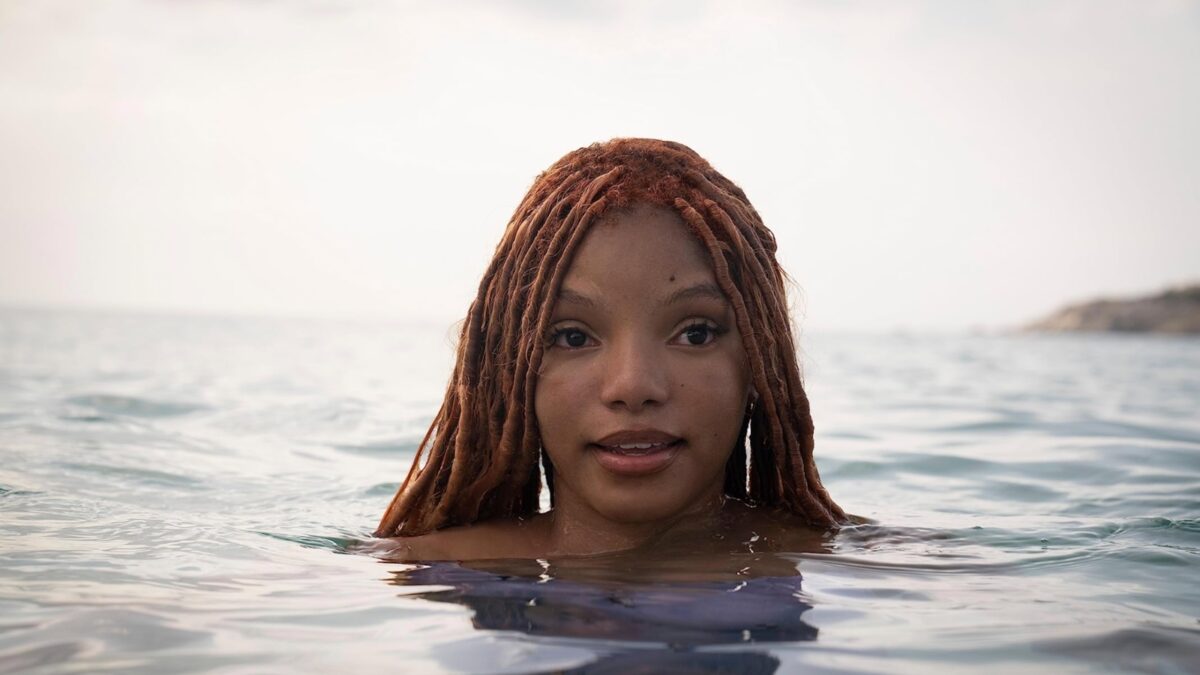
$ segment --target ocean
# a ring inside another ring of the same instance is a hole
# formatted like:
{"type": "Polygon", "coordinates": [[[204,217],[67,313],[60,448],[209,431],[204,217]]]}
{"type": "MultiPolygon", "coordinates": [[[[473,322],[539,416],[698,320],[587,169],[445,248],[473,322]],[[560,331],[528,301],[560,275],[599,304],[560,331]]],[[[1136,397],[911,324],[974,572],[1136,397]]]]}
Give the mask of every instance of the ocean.
{"type": "Polygon", "coordinates": [[[775,552],[767,562],[776,572],[730,581],[646,581],[638,559],[405,565],[361,552],[441,400],[451,366],[454,330],[449,324],[205,317],[8,309],[0,312],[0,672],[40,673],[553,672],[888,672],[1200,672],[1200,339],[1125,335],[803,334],[800,347],[816,428],[816,457],[826,486],[845,510],[871,520],[828,537],[827,551],[775,552]]]}

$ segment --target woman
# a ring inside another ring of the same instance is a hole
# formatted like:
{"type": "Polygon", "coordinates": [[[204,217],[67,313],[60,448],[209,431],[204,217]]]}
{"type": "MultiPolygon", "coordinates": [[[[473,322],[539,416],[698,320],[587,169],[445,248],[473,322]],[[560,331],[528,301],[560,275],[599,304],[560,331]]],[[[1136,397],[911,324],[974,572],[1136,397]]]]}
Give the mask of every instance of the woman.
{"type": "Polygon", "coordinates": [[[775,240],[741,190],[682,144],[648,139],[618,139],[570,152],[537,179],[509,223],[463,326],[454,373],[442,406],[375,535],[397,538],[398,555],[416,560],[585,555],[693,539],[698,534],[751,531],[756,539],[784,540],[801,533],[809,539],[847,520],[822,485],[813,458],[813,427],[796,360],[781,269],[775,259],[775,240]],[[552,509],[538,513],[543,472],[552,509]]]}

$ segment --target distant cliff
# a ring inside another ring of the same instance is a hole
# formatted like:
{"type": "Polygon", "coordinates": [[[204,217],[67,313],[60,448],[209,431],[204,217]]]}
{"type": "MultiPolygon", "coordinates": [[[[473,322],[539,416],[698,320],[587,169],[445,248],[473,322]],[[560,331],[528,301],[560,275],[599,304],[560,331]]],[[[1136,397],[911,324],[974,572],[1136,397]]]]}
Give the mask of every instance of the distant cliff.
{"type": "Polygon", "coordinates": [[[1026,330],[1037,331],[1079,331],[1144,332],[1186,334],[1200,334],[1200,283],[1168,290],[1153,296],[1123,300],[1099,300],[1066,307],[1043,319],[1026,326],[1026,330]]]}

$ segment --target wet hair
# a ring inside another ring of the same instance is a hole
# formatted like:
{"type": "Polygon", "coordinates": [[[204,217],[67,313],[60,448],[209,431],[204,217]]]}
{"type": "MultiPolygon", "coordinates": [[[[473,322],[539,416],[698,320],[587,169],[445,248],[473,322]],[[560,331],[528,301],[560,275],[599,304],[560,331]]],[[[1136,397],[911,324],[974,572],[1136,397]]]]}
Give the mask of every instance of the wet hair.
{"type": "Polygon", "coordinates": [[[725,469],[724,494],[756,505],[787,510],[816,526],[834,527],[847,518],[823,487],[813,457],[813,423],[797,360],[784,283],[785,275],[775,259],[776,241],[741,189],[710,166],[700,155],[680,143],[648,139],[616,139],[571,151],[538,177],[516,210],[481,281],[462,328],[454,371],[442,404],[417,451],[413,464],[378,526],[376,536],[408,536],[486,520],[530,516],[538,511],[541,490],[540,457],[552,503],[554,468],[542,447],[533,399],[554,304],[563,279],[590,227],[615,211],[648,204],[673,209],[709,255],[718,284],[731,303],[747,357],[756,396],[725,469]]]}

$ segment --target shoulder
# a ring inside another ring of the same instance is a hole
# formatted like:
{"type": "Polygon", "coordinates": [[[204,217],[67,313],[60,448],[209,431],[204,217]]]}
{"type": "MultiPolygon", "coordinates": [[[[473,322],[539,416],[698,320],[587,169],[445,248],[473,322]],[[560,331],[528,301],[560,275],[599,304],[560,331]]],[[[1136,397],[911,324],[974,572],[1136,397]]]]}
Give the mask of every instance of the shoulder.
{"type": "Polygon", "coordinates": [[[743,504],[737,504],[734,509],[737,519],[737,527],[742,534],[745,541],[761,542],[760,546],[765,550],[822,553],[830,552],[830,544],[836,530],[813,526],[805,519],[785,509],[765,507],[753,507],[743,504]]]}
{"type": "Polygon", "coordinates": [[[453,561],[497,558],[539,557],[544,549],[543,525],[540,518],[536,517],[528,519],[502,519],[449,528],[411,537],[396,537],[377,541],[370,546],[373,553],[394,561],[408,562],[429,561],[453,561]]]}

